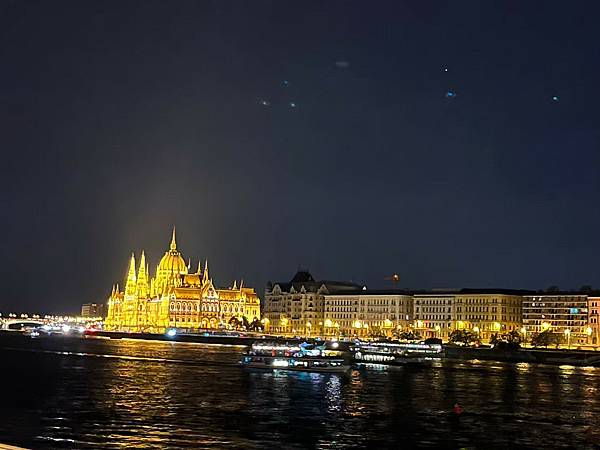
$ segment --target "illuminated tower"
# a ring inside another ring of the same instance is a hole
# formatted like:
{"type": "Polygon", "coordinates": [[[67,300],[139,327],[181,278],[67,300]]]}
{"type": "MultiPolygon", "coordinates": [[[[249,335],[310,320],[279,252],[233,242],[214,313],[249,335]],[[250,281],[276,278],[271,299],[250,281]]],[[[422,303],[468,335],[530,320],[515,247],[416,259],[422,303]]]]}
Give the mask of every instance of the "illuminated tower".
{"type": "Polygon", "coordinates": [[[139,299],[147,299],[149,292],[148,279],[147,268],[145,260],[145,254],[142,250],[141,256],[140,263],[138,271],[137,280],[136,291],[137,289],[137,295],[139,299]]]}
{"type": "Polygon", "coordinates": [[[135,297],[137,289],[137,285],[135,271],[135,258],[132,252],[126,283],[125,292],[126,299],[128,297],[135,297]]]}

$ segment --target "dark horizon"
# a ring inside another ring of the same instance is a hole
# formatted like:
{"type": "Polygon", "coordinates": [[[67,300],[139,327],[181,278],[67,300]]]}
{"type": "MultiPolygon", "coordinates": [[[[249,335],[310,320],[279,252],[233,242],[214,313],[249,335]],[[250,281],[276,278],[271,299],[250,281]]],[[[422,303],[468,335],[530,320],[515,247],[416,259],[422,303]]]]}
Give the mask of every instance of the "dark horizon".
{"type": "Polygon", "coordinates": [[[389,288],[389,275],[400,273],[399,288],[486,287],[521,289],[600,287],[600,204],[600,83],[600,30],[596,25],[600,4],[589,0],[564,7],[564,2],[522,3],[437,2],[414,5],[393,1],[367,6],[338,1],[285,4],[278,2],[162,2],[0,1],[0,54],[4,63],[0,76],[2,167],[3,244],[0,271],[4,289],[0,312],[75,312],[82,303],[106,301],[113,283],[123,284],[130,253],[145,250],[151,273],[169,245],[172,225],[176,225],[178,246],[186,259],[207,261],[216,284],[224,287],[241,278],[262,297],[266,281],[290,280],[299,267],[308,268],[317,279],[352,280],[372,288],[389,288]]]}

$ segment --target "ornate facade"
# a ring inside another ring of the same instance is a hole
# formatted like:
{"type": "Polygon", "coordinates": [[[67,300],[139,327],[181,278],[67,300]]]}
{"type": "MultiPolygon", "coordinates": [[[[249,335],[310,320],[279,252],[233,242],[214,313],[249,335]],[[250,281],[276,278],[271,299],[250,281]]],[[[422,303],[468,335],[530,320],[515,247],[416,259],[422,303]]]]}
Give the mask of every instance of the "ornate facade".
{"type": "Polygon", "coordinates": [[[105,324],[105,329],[140,332],[163,332],[168,328],[203,329],[214,329],[226,326],[233,317],[240,320],[244,317],[250,322],[255,318],[260,319],[260,301],[253,288],[244,287],[242,282],[238,285],[235,280],[232,287],[225,289],[215,288],[209,274],[207,261],[202,269],[199,262],[196,273],[190,273],[190,266],[186,264],[177,247],[174,228],[169,250],[165,252],[156,269],[155,277],[151,278],[143,250],[137,270],[135,256],[131,256],[124,292],[120,291],[118,284],[114,286],[108,301],[108,312],[105,324]]]}

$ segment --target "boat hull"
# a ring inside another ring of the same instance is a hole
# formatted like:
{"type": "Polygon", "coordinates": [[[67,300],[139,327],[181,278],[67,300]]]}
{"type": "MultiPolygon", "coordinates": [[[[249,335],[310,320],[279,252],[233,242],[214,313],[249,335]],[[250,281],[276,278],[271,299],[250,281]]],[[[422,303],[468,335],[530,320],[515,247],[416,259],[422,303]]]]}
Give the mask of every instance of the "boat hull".
{"type": "Polygon", "coordinates": [[[265,365],[260,363],[242,363],[242,367],[246,369],[254,369],[266,371],[287,371],[304,372],[327,373],[346,373],[351,370],[351,366],[347,365],[331,367],[315,367],[291,366],[284,367],[278,366],[279,367],[265,365]]]}

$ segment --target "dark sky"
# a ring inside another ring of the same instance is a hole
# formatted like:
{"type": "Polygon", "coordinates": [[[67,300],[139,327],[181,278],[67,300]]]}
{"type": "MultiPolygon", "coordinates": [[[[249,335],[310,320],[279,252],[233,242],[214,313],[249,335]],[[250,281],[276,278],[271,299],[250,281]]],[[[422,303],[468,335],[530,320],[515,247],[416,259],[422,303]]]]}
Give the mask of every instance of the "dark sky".
{"type": "Polygon", "coordinates": [[[167,247],[172,225],[177,225],[179,246],[185,258],[208,258],[214,281],[222,286],[242,277],[262,294],[267,279],[288,280],[299,266],[308,267],[316,277],[360,281],[372,287],[386,287],[385,275],[400,272],[403,288],[482,286],[525,288],[600,286],[600,52],[599,1],[505,1],[391,2],[313,1],[0,1],[0,119],[2,236],[0,312],[75,312],[83,302],[105,300],[113,283],[123,281],[130,252],[145,249],[153,269],[167,247]]]}

